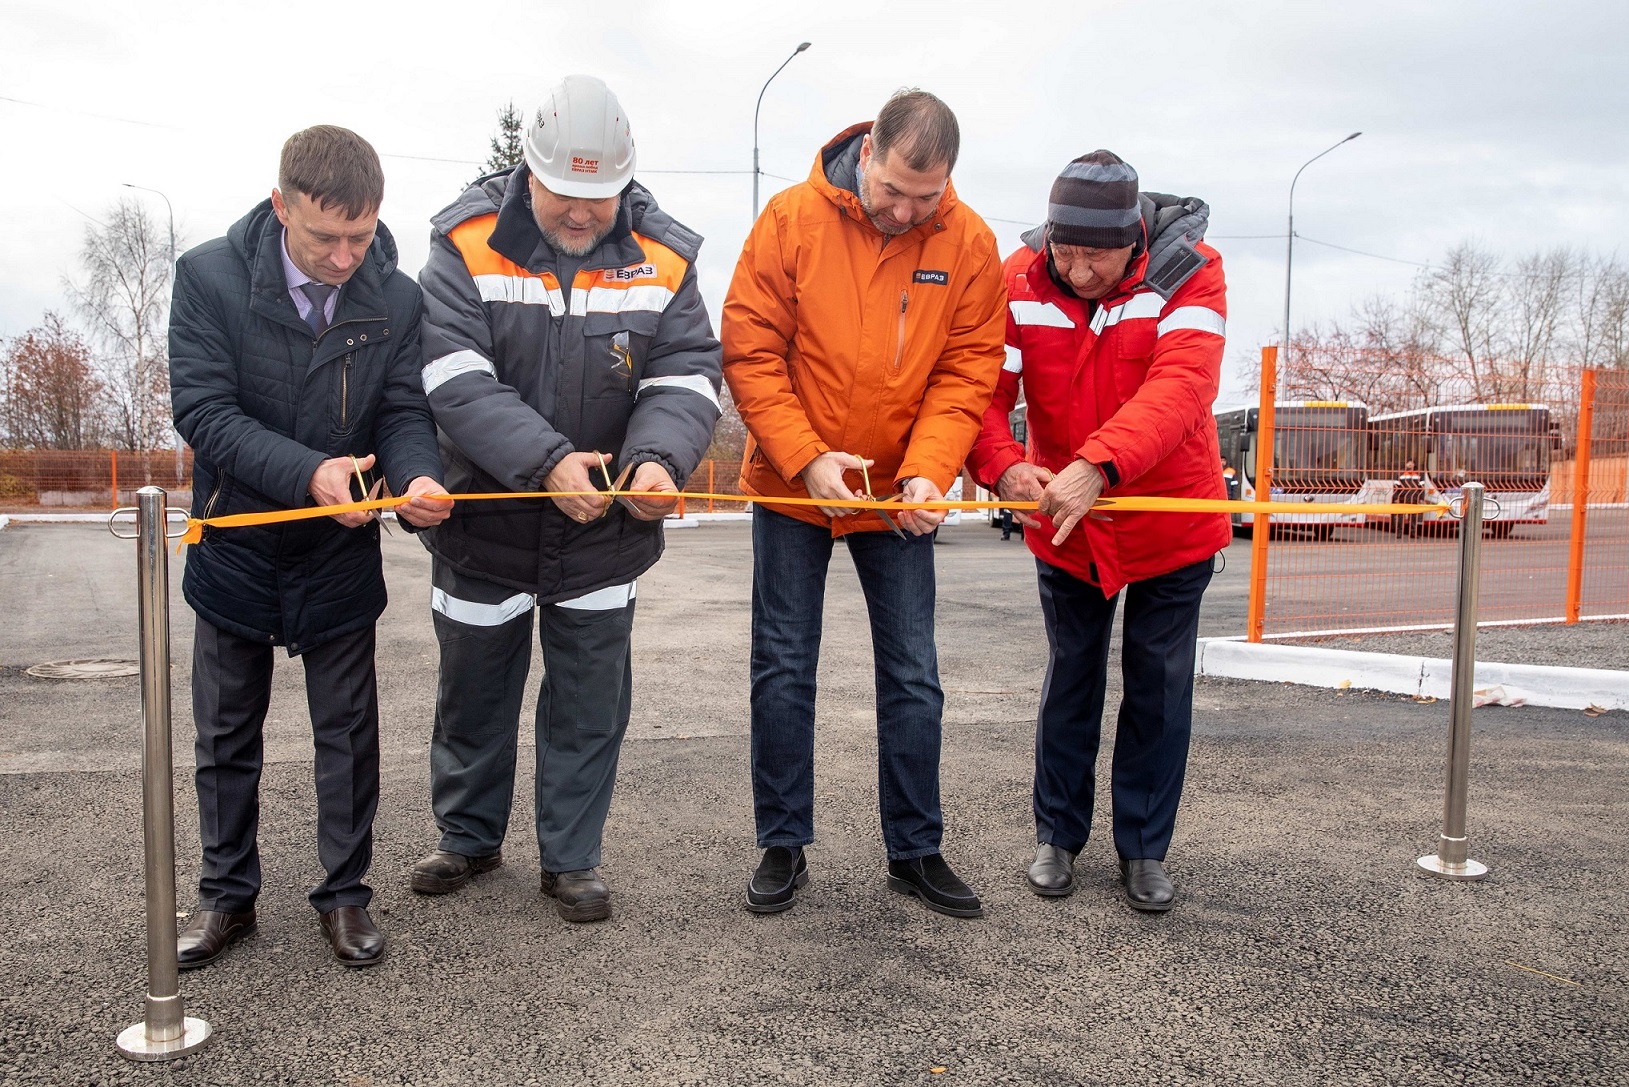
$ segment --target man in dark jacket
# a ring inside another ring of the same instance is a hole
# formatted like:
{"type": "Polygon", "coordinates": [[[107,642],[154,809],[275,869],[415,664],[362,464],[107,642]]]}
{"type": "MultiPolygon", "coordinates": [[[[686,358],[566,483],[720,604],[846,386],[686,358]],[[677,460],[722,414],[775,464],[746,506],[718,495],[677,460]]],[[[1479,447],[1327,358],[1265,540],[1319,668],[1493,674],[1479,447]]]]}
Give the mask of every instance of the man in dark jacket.
{"type": "MultiPolygon", "coordinates": [[[[434,219],[430,258],[421,276],[426,302],[423,382],[439,430],[449,486],[456,492],[592,492],[618,480],[623,490],[673,493],[699,463],[719,414],[720,351],[699,293],[693,264],[701,239],[660,210],[649,193],[633,181],[634,149],[626,116],[605,83],[573,75],[554,88],[525,137],[525,164],[481,179],[434,219]]],[[[512,799],[520,705],[529,668],[532,619],[537,611],[545,673],[536,710],[536,823],[545,892],[566,921],[594,921],[610,916],[609,892],[596,870],[631,698],[631,638],[636,578],[659,560],[668,498],[591,496],[461,503],[448,522],[423,537],[432,554],[432,610],[441,656],[431,762],[432,805],[441,834],[437,849],[414,865],[409,885],[420,894],[447,893],[500,864],[512,799]]]]}
{"type": "MultiPolygon", "coordinates": [[[[193,515],[199,518],[352,502],[352,480],[378,467],[394,492],[412,498],[397,513],[410,526],[428,527],[446,518],[452,503],[427,496],[445,493],[433,426],[419,381],[420,292],[396,267],[395,243],[377,217],[384,186],[378,158],[367,141],[345,129],[321,125],[296,134],[283,146],[277,190],[220,238],[188,251],[177,264],[170,330],[171,387],[176,427],[195,452],[193,515]]],[[[190,969],[216,960],[234,940],[253,932],[261,874],[256,841],[263,724],[269,704],[274,645],[303,660],[314,737],[319,856],[327,875],[309,894],[336,959],[349,967],[371,965],[383,954],[384,938],[367,914],[379,757],[374,655],[375,623],[387,603],[376,520],[356,512],[319,519],[207,532],[188,554],[182,593],[197,615],[193,670],[197,786],[203,856],[198,909],[178,937],[179,966],[190,969]]]]}

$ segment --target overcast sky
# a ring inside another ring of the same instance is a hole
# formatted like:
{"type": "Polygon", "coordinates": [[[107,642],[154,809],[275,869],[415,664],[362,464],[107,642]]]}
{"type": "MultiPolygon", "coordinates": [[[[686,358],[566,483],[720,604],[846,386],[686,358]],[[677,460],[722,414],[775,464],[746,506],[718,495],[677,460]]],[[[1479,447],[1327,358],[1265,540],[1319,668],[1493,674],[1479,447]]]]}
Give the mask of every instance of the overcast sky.
{"type": "Polygon", "coordinates": [[[335,123],[358,130],[382,153],[387,179],[383,216],[414,276],[426,259],[429,217],[455,197],[485,158],[497,111],[509,99],[529,114],[551,82],[572,71],[599,75],[617,92],[633,123],[642,180],[671,214],[706,236],[698,271],[714,322],[750,219],[753,104],[761,85],[800,40],[814,43],[771,84],[761,112],[764,197],[807,174],[819,146],[850,123],[871,118],[890,91],[909,84],[936,92],[956,110],[964,132],[956,189],[996,230],[1004,255],[1043,213],[1050,181],[1073,156],[1107,146],[1138,168],[1144,188],[1202,197],[1212,206],[1211,242],[1223,253],[1231,294],[1224,400],[1241,398],[1238,372],[1282,324],[1288,182],[1304,161],[1355,129],[1365,134],[1309,168],[1297,186],[1294,323],[1342,317],[1367,294],[1406,291],[1417,269],[1466,238],[1513,255],[1560,243],[1629,256],[1629,4],[1619,0],[1362,3],[1172,0],[1163,2],[973,3],[617,3],[236,5],[224,3],[3,0],[0,21],[0,337],[18,334],[64,302],[84,227],[122,197],[140,197],[163,224],[164,201],[120,187],[123,181],[163,191],[187,244],[218,236],[272,189],[281,141],[309,124],[335,123]],[[1379,255],[1347,254],[1309,239],[1379,255]]]}

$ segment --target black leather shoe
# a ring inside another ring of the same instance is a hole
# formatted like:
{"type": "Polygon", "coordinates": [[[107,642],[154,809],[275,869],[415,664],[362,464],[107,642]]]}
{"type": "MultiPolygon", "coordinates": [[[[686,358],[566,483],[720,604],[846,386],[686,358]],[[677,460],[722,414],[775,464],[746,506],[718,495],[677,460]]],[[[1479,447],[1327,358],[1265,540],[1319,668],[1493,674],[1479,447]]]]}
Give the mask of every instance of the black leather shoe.
{"type": "Polygon", "coordinates": [[[747,889],[746,908],[754,913],[772,913],[786,910],[795,904],[798,889],[808,883],[808,866],[802,847],[773,846],[766,849],[747,889]]]}
{"type": "Polygon", "coordinates": [[[366,967],[378,963],[383,955],[386,941],[384,935],[374,924],[366,909],[360,906],[342,906],[320,915],[321,927],[329,942],[334,958],[343,965],[350,967],[366,967]]]}
{"type": "Polygon", "coordinates": [[[609,890],[595,868],[560,873],[542,872],[541,888],[543,893],[555,898],[557,911],[564,920],[577,923],[598,921],[608,918],[611,912],[609,890]]]}
{"type": "Polygon", "coordinates": [[[1149,858],[1135,859],[1121,859],[1120,871],[1128,902],[1133,908],[1146,912],[1165,912],[1173,907],[1175,895],[1175,888],[1165,871],[1160,860],[1149,858]]]}
{"type": "Polygon", "coordinates": [[[888,864],[888,886],[897,892],[919,897],[928,908],[950,916],[965,918],[983,917],[982,906],[977,896],[951,869],[939,853],[904,861],[890,860],[888,864]]]}
{"type": "Polygon", "coordinates": [[[420,894],[435,895],[453,892],[468,882],[474,875],[490,871],[502,865],[501,851],[486,856],[472,857],[439,849],[415,862],[410,871],[410,889],[420,894]]]}
{"type": "Polygon", "coordinates": [[[194,969],[211,963],[220,958],[231,944],[253,933],[257,926],[255,911],[251,908],[248,912],[232,914],[214,911],[200,910],[194,913],[177,936],[177,968],[183,970],[194,969]]]}
{"type": "Polygon", "coordinates": [[[1077,855],[1051,843],[1042,842],[1038,844],[1035,858],[1028,870],[1027,877],[1030,887],[1034,893],[1041,896],[1060,897],[1070,895],[1075,888],[1072,865],[1077,855]]]}

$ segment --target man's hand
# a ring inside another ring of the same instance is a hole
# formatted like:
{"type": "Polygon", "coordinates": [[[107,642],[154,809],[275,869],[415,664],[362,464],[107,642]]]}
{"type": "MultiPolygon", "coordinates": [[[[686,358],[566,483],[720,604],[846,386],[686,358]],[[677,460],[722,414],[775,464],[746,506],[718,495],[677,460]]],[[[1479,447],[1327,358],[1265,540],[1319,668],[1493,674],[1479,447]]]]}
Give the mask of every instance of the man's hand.
{"type": "Polygon", "coordinates": [[[1052,541],[1053,546],[1060,546],[1087,514],[1101,493],[1105,482],[1101,472],[1096,466],[1082,459],[1077,458],[1046,486],[1039,499],[1039,512],[1051,517],[1058,530],[1052,541]]]}
{"type": "Polygon", "coordinates": [[[429,495],[442,495],[447,493],[443,484],[428,476],[421,476],[414,479],[407,487],[405,495],[409,500],[396,508],[397,516],[418,528],[427,528],[439,524],[447,519],[453,507],[453,500],[446,498],[434,498],[422,497],[429,495]]]}
{"type": "MultiPolygon", "coordinates": [[[[947,510],[902,510],[894,515],[900,526],[913,535],[920,536],[934,531],[944,519],[947,510]]],[[[943,494],[932,481],[922,476],[916,476],[906,480],[902,493],[903,500],[908,503],[939,501],[943,498],[943,494]]]]}
{"type": "MultiPolygon", "coordinates": [[[[800,474],[809,496],[818,499],[865,499],[864,493],[850,489],[844,478],[844,471],[861,471],[862,465],[867,469],[874,465],[874,461],[861,459],[851,454],[835,451],[829,451],[816,457],[800,474]]],[[[837,518],[850,516],[860,511],[847,508],[819,506],[820,511],[830,517],[837,518]]]]}
{"type": "MultiPolygon", "coordinates": [[[[551,491],[593,491],[602,466],[610,460],[610,455],[591,452],[573,452],[562,459],[545,479],[545,489],[551,491]]],[[[578,497],[557,497],[552,500],[568,517],[580,523],[587,523],[603,515],[609,506],[610,499],[608,494],[578,497]]]]}
{"type": "MultiPolygon", "coordinates": [[[[636,469],[628,489],[634,491],[653,491],[677,493],[677,487],[667,471],[655,461],[644,461],[636,469]]],[[[624,501],[634,517],[647,521],[660,520],[675,509],[677,498],[658,498],[631,494],[624,496],[624,501]]]]}
{"type": "MultiPolygon", "coordinates": [[[[372,468],[376,456],[369,454],[361,458],[337,457],[322,461],[314,473],[308,486],[308,492],[319,506],[347,504],[355,500],[351,491],[351,483],[359,471],[364,472],[372,468]]],[[[333,519],[348,528],[358,527],[375,518],[372,510],[331,515],[333,519]]]]}
{"type": "MultiPolygon", "coordinates": [[[[1009,501],[1022,502],[1039,501],[1045,488],[1054,478],[1054,474],[1047,469],[1026,461],[1019,461],[1004,471],[995,488],[998,498],[1009,501]]],[[[1011,514],[1021,524],[1028,528],[1040,528],[1039,522],[1031,513],[1014,509],[1011,514]]]]}

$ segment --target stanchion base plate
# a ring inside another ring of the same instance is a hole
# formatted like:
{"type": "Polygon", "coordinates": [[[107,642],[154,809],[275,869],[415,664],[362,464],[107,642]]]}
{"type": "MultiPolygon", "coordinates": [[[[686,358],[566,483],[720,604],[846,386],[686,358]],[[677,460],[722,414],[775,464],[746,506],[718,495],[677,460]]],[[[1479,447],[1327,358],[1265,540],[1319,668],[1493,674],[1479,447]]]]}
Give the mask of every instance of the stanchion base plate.
{"type": "Polygon", "coordinates": [[[159,1061],[177,1058],[196,1051],[208,1042],[212,1035],[212,1029],[207,1021],[186,1016],[182,1036],[168,1041],[152,1041],[147,1036],[145,1022],[138,1022],[121,1032],[116,1042],[118,1050],[126,1058],[137,1061],[159,1061]]]}
{"type": "Polygon", "coordinates": [[[1434,854],[1418,858],[1417,864],[1420,870],[1431,875],[1454,881],[1470,881],[1482,879],[1487,875],[1488,870],[1486,866],[1474,860],[1467,859],[1463,864],[1452,864],[1442,861],[1438,855],[1434,854]]]}

